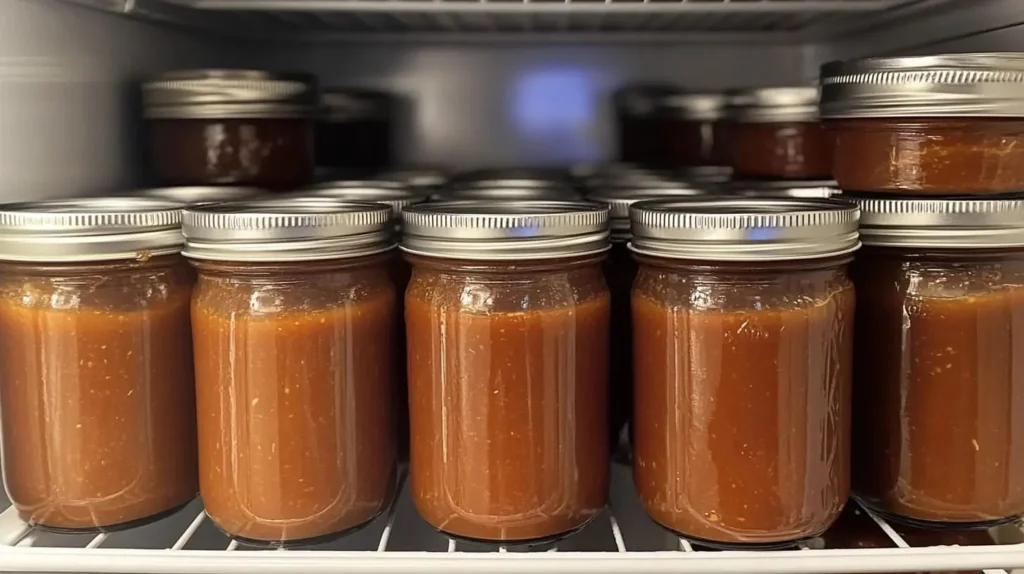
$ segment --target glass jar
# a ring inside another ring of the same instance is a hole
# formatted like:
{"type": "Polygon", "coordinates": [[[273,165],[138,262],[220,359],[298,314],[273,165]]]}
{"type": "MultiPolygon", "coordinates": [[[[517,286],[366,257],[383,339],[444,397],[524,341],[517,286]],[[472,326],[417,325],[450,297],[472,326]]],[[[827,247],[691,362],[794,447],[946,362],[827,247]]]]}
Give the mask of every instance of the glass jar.
{"type": "Polygon", "coordinates": [[[258,545],[292,545],[320,540],[363,526],[390,506],[396,484],[397,440],[395,424],[396,332],[399,322],[390,259],[395,256],[391,210],[388,206],[334,201],[302,202],[283,200],[210,205],[184,211],[185,252],[200,272],[192,307],[198,418],[200,490],[209,518],[235,540],[258,545]]]}
{"type": "Polygon", "coordinates": [[[170,72],[142,85],[149,140],[149,162],[153,177],[162,185],[178,186],[225,185],[243,185],[275,190],[287,190],[310,184],[313,176],[313,118],[316,112],[318,92],[315,78],[304,74],[280,74],[261,71],[205,69],[170,72]]]}
{"type": "Polygon", "coordinates": [[[819,120],[818,106],[819,92],[817,87],[775,87],[750,90],[736,100],[741,103],[730,110],[731,125],[729,135],[731,150],[731,163],[735,177],[761,179],[832,179],[833,143],[819,120]]]}
{"type": "Polygon", "coordinates": [[[640,264],[632,295],[634,367],[633,466],[636,487],[643,506],[658,523],[684,537],[712,547],[765,547],[784,545],[821,534],[835,520],[847,500],[849,487],[849,397],[852,372],[854,291],[845,271],[850,253],[858,247],[856,206],[834,200],[696,199],[634,203],[631,210],[633,240],[630,245],[640,264]]]}
{"type": "Polygon", "coordinates": [[[679,89],[668,86],[646,85],[624,87],[616,92],[613,97],[617,123],[619,155],[619,161],[646,167],[662,167],[667,164],[668,150],[663,147],[661,137],[663,133],[661,126],[664,115],[662,104],[667,97],[682,94],[679,89]]]}
{"type": "Polygon", "coordinates": [[[864,502],[892,519],[927,526],[977,527],[997,524],[1024,515],[1024,457],[1016,424],[1024,415],[1024,372],[1017,368],[1024,351],[1024,335],[1017,317],[1024,312],[1024,200],[856,199],[862,208],[864,248],[853,266],[858,296],[854,407],[853,486],[864,502]]]}
{"type": "Polygon", "coordinates": [[[195,413],[189,314],[193,275],[181,256],[180,206],[169,202],[136,198],[94,198],[4,205],[0,210],[0,400],[3,433],[3,476],[7,493],[22,520],[34,526],[64,531],[106,531],[138,525],[175,511],[197,495],[195,413]]]}
{"type": "Polygon", "coordinates": [[[413,501],[424,520],[450,536],[493,542],[518,543],[552,539],[580,529],[601,513],[607,501],[609,454],[607,437],[609,324],[610,300],[601,265],[608,247],[607,207],[579,202],[462,202],[413,205],[404,211],[403,248],[414,268],[406,299],[411,435],[410,479],[413,501]]]}
{"type": "Polygon", "coordinates": [[[705,166],[726,166],[730,164],[726,121],[725,116],[727,98],[725,94],[701,93],[681,93],[668,96],[663,100],[664,117],[659,127],[661,141],[666,148],[667,157],[662,168],[689,168],[705,166]]]}
{"type": "Polygon", "coordinates": [[[630,309],[631,290],[637,273],[637,264],[626,245],[631,238],[629,215],[629,207],[638,201],[707,195],[706,190],[680,183],[664,183],[660,185],[650,185],[607,187],[596,190],[587,195],[587,201],[608,205],[610,211],[611,245],[605,264],[605,274],[611,296],[611,317],[609,435],[613,451],[618,447],[622,430],[631,419],[633,398],[632,379],[632,323],[630,309]]]}
{"type": "Polygon", "coordinates": [[[214,186],[184,186],[180,187],[151,188],[135,191],[132,195],[161,199],[191,206],[231,201],[250,200],[264,195],[265,191],[252,187],[214,186]]]}
{"type": "Polygon", "coordinates": [[[353,170],[365,174],[392,167],[394,162],[393,125],[397,110],[397,98],[390,93],[361,89],[333,89],[324,91],[321,100],[325,115],[318,123],[316,131],[316,163],[318,167],[353,170]]]}

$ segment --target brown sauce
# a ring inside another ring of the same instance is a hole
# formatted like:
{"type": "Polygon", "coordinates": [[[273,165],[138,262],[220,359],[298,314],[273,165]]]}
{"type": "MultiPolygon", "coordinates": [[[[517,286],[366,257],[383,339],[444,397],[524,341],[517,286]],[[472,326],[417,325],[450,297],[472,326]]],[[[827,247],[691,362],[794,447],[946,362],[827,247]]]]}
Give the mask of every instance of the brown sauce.
{"type": "Polygon", "coordinates": [[[321,263],[297,263],[245,274],[243,265],[202,263],[192,313],[195,338],[201,493],[209,515],[221,529],[238,539],[266,542],[296,542],[335,534],[367,523],[385,509],[393,495],[397,451],[394,424],[394,337],[396,296],[385,260],[376,256],[350,267],[321,263]]]}
{"type": "Polygon", "coordinates": [[[890,119],[868,120],[835,120],[828,124],[834,135],[836,148],[834,175],[840,187],[848,191],[884,192],[896,193],[907,192],[923,195],[945,195],[1017,193],[1024,189],[1024,121],[1017,119],[890,119]]]}
{"type": "Polygon", "coordinates": [[[756,123],[733,122],[729,128],[729,141],[732,165],[736,177],[792,179],[832,179],[833,146],[832,137],[818,122],[756,123]]]}
{"type": "Polygon", "coordinates": [[[143,262],[33,267],[5,265],[0,301],[0,404],[3,408],[4,478],[10,496],[21,518],[29,523],[57,529],[104,529],[127,525],[175,509],[193,499],[197,492],[194,389],[188,306],[192,288],[189,268],[179,256],[143,262]]]}
{"type": "Polygon", "coordinates": [[[412,436],[410,477],[413,499],[420,514],[434,527],[452,535],[488,541],[523,541],[554,537],[582,527],[601,512],[607,500],[608,474],[607,412],[609,296],[596,259],[582,267],[575,263],[569,271],[546,270],[501,275],[502,264],[491,264],[490,270],[472,276],[415,258],[413,278],[406,296],[410,405],[412,436]]]}
{"type": "Polygon", "coordinates": [[[853,269],[858,292],[856,383],[854,401],[853,481],[855,490],[883,512],[912,520],[943,523],[995,522],[1024,513],[1024,437],[1018,421],[1024,420],[1024,372],[1017,363],[1024,353],[1024,257],[1015,254],[993,255],[974,250],[958,256],[916,255],[894,249],[866,248],[858,257],[853,269]]]}
{"type": "Polygon", "coordinates": [[[632,298],[634,357],[634,476],[638,493],[647,512],[660,524],[687,537],[719,544],[775,544],[817,536],[834,521],[848,498],[849,404],[854,293],[841,264],[803,270],[783,267],[776,270],[739,272],[726,266],[662,267],[652,258],[643,258],[632,298]]]}

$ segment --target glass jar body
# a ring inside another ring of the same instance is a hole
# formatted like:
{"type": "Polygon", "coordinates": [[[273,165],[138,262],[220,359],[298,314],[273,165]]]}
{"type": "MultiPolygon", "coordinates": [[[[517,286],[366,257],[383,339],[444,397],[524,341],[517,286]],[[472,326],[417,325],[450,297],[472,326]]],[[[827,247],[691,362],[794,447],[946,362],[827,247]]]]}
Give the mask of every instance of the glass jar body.
{"type": "Polygon", "coordinates": [[[833,120],[827,125],[833,134],[836,148],[834,174],[840,188],[847,191],[906,193],[922,195],[949,195],[1019,193],[1024,187],[1024,118],[992,119],[968,118],[890,118],[883,119],[833,120]]]}
{"type": "Polygon", "coordinates": [[[854,408],[853,487],[863,500],[887,515],[912,522],[969,525],[995,523],[1024,514],[1024,458],[1016,425],[1024,416],[1024,372],[1017,363],[1024,354],[1024,329],[1018,319],[1024,312],[1024,250],[987,252],[978,250],[936,251],[867,247],[859,253],[852,269],[858,296],[854,408]]]}
{"type": "Polygon", "coordinates": [[[736,177],[771,179],[832,179],[833,147],[831,136],[818,121],[807,122],[780,122],[764,123],[734,122],[730,124],[729,143],[731,150],[731,163],[736,177]]]}
{"type": "Polygon", "coordinates": [[[602,273],[601,256],[542,262],[466,262],[409,256],[414,271],[406,296],[411,434],[410,478],[414,503],[427,522],[450,535],[489,541],[519,541],[549,539],[580,529],[601,512],[607,500],[609,451],[607,437],[609,293],[602,273]]]}
{"type": "Polygon", "coordinates": [[[823,260],[782,264],[694,263],[642,256],[632,296],[634,363],[633,468],[638,493],[647,512],[660,524],[685,536],[715,545],[781,544],[819,535],[835,520],[847,500],[849,488],[849,400],[852,360],[854,294],[844,260],[823,260]]]}
{"type": "Polygon", "coordinates": [[[729,126],[725,120],[699,120],[669,117],[664,119],[661,128],[666,157],[660,166],[667,169],[709,166],[728,166],[729,161],[726,132],[729,126]]]}
{"type": "Polygon", "coordinates": [[[200,274],[192,304],[198,414],[200,490],[209,516],[223,531],[235,538],[258,543],[291,543],[327,537],[366,524],[390,505],[396,479],[395,364],[396,294],[388,254],[347,260],[270,264],[196,262],[200,274]]]}
{"type": "Polygon", "coordinates": [[[311,183],[313,176],[313,124],[311,120],[300,118],[280,119],[260,118],[256,119],[159,119],[149,121],[150,163],[154,176],[162,185],[248,185],[271,190],[291,190],[311,183]]]}
{"type": "Polygon", "coordinates": [[[2,409],[4,479],[7,492],[22,519],[31,524],[56,529],[82,530],[119,528],[162,515],[191,501],[197,492],[195,411],[189,307],[194,274],[180,255],[147,260],[70,264],[4,264],[0,290],[0,402],[2,409]]]}
{"type": "Polygon", "coordinates": [[[352,170],[357,173],[367,173],[394,167],[394,157],[392,137],[392,122],[389,116],[358,118],[343,120],[325,120],[318,123],[316,129],[316,163],[318,167],[337,169],[352,170]]]}

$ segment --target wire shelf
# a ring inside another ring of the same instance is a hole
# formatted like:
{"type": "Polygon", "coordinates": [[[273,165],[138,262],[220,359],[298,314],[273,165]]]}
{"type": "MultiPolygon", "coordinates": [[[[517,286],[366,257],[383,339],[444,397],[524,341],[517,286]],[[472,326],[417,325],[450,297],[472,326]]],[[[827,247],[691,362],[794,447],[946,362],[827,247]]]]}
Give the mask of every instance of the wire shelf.
{"type": "MultiPolygon", "coordinates": [[[[983,535],[992,545],[958,546],[925,546],[852,502],[840,522],[844,528],[866,533],[878,548],[845,549],[840,538],[827,534],[788,551],[708,551],[662,529],[647,517],[634,494],[628,467],[613,467],[611,503],[605,513],[581,531],[553,545],[533,549],[457,542],[435,531],[417,515],[407,490],[403,491],[390,511],[362,530],[333,542],[295,550],[254,550],[228,539],[207,518],[198,499],[177,513],[158,522],[127,531],[89,535],[54,534],[28,527],[10,507],[0,515],[0,572],[72,572],[217,574],[420,573],[527,573],[534,574],[669,573],[734,573],[950,571],[985,570],[987,574],[1005,574],[1004,569],[1024,567],[1024,537],[1018,524],[1004,526],[983,535]]],[[[969,540],[975,540],[982,534],[976,531],[969,540]]],[[[943,540],[957,539],[946,532],[943,540]]]]}
{"type": "Polygon", "coordinates": [[[794,42],[839,37],[900,20],[910,15],[938,9],[952,0],[65,0],[126,15],[217,31],[230,35],[260,38],[316,40],[346,35],[428,34],[549,35],[576,33],[612,35],[643,34],[651,38],[666,36],[681,40],[757,40],[794,42]]]}

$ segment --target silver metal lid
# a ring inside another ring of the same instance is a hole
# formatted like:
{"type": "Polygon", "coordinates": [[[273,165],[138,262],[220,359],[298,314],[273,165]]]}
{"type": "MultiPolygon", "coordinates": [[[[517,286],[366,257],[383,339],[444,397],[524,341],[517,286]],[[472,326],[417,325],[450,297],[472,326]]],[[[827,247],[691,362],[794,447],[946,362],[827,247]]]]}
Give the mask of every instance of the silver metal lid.
{"type": "Polygon", "coordinates": [[[199,69],[169,72],[142,84],[145,117],[153,119],[228,118],[299,118],[312,117],[316,112],[318,104],[318,90],[315,76],[297,73],[277,73],[255,70],[199,69]]]}
{"type": "Polygon", "coordinates": [[[633,237],[630,248],[639,253],[669,258],[722,261],[775,261],[830,257],[852,252],[860,246],[857,230],[859,211],[856,205],[841,200],[778,198],[757,199],[743,198],[695,198],[660,201],[643,201],[630,207],[633,237]]]}
{"type": "Polygon", "coordinates": [[[392,208],[382,204],[336,201],[325,198],[307,201],[281,198],[190,207],[184,211],[182,231],[185,237],[184,255],[194,259],[251,262],[285,262],[348,258],[374,254],[394,248],[392,208]]]}
{"type": "Polygon", "coordinates": [[[752,89],[735,95],[733,101],[737,104],[729,109],[728,114],[732,120],[742,123],[808,122],[819,120],[819,88],[812,86],[801,87],[772,87],[752,89]]]}
{"type": "Polygon", "coordinates": [[[733,181],[728,189],[731,194],[749,197],[783,197],[806,198],[827,198],[840,195],[841,191],[835,181],[827,180],[753,180],[749,181],[733,181]]]}
{"type": "Polygon", "coordinates": [[[500,186],[498,187],[483,187],[446,190],[435,193],[430,196],[431,201],[485,200],[497,201],[502,200],[579,200],[583,197],[577,192],[571,189],[562,187],[508,187],[500,186]]]}
{"type": "Polygon", "coordinates": [[[132,192],[133,196],[151,197],[175,202],[187,205],[198,205],[252,199],[264,195],[266,191],[252,187],[218,186],[184,186],[180,187],[150,188],[132,192]]]}
{"type": "Polygon", "coordinates": [[[360,89],[329,89],[322,92],[321,103],[325,111],[326,120],[338,122],[387,117],[392,111],[395,97],[385,92],[360,89]]]}
{"type": "Polygon", "coordinates": [[[442,169],[424,167],[420,168],[411,167],[409,168],[398,168],[386,171],[381,173],[376,176],[382,180],[398,182],[415,189],[434,189],[446,184],[449,180],[448,174],[442,169]]]}
{"type": "Polygon", "coordinates": [[[182,250],[183,238],[181,232],[181,204],[152,198],[134,197],[99,197],[2,204],[0,208],[0,259],[10,261],[41,262],[85,262],[130,259],[144,260],[150,257],[177,253],[182,250]]]}
{"type": "Polygon", "coordinates": [[[662,105],[668,114],[684,119],[698,121],[712,121],[724,118],[728,99],[725,94],[713,93],[679,93],[666,96],[662,101],[662,105]]]}
{"type": "Polygon", "coordinates": [[[823,118],[924,117],[983,117],[1024,116],[1024,53],[976,53],[972,54],[952,54],[912,57],[878,58],[828,63],[822,67],[821,76],[822,91],[821,114],[823,118]]]}
{"type": "Polygon", "coordinates": [[[345,201],[350,201],[380,203],[388,205],[392,208],[394,218],[400,221],[402,209],[410,205],[424,201],[426,197],[407,188],[386,182],[340,181],[336,182],[327,182],[309,187],[289,195],[291,197],[313,197],[330,198],[345,201]]]}
{"type": "Polygon", "coordinates": [[[717,184],[729,182],[732,177],[733,171],[730,166],[694,166],[685,168],[680,171],[682,179],[698,183],[715,183],[717,184]]]}
{"type": "Polygon", "coordinates": [[[664,185],[647,185],[611,187],[596,190],[586,195],[586,199],[593,202],[608,205],[610,210],[610,226],[613,240],[627,240],[631,237],[629,209],[631,205],[640,201],[689,197],[707,196],[709,192],[705,189],[690,186],[684,183],[672,182],[664,182],[664,185]]]}
{"type": "Polygon", "coordinates": [[[1024,246],[1024,199],[925,199],[849,198],[861,208],[861,236],[865,245],[904,247],[960,249],[1014,247],[1024,246]]]}
{"type": "Polygon", "coordinates": [[[417,204],[403,211],[404,232],[401,248],[407,252],[428,256],[475,260],[524,260],[579,256],[601,252],[609,248],[608,207],[588,202],[566,201],[455,201],[417,204]]]}

